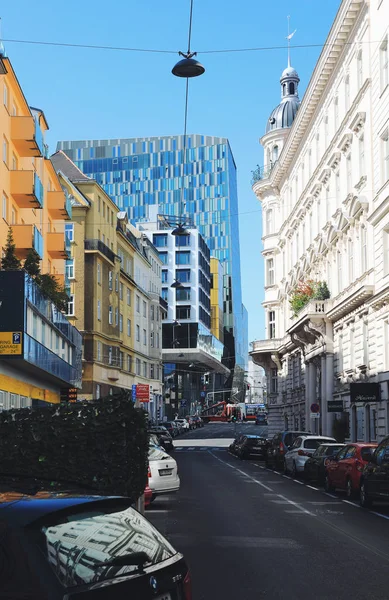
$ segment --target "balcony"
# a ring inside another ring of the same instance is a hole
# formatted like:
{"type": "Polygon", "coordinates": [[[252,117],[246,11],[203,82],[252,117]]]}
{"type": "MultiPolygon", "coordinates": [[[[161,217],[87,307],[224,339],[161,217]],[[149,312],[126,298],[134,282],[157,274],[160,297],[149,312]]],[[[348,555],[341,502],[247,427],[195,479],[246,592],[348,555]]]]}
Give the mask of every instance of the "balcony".
{"type": "Polygon", "coordinates": [[[282,338],[276,338],[274,339],[256,340],[251,343],[252,347],[252,353],[256,352],[261,353],[275,352],[279,348],[282,343],[282,338]]]}
{"type": "Polygon", "coordinates": [[[53,219],[58,220],[71,220],[72,216],[72,206],[69,197],[62,191],[47,191],[47,205],[49,213],[53,219]]]}
{"type": "Polygon", "coordinates": [[[43,134],[37,119],[31,116],[11,116],[11,139],[18,153],[22,157],[42,157],[44,154],[44,147],[43,134]]]}
{"type": "Polygon", "coordinates": [[[279,365],[279,348],[284,344],[285,340],[284,338],[275,338],[271,339],[258,340],[251,342],[252,349],[249,353],[252,358],[254,363],[263,367],[266,371],[271,368],[278,367],[279,365]]]}
{"type": "Polygon", "coordinates": [[[13,234],[14,242],[16,247],[15,251],[18,258],[25,259],[28,253],[32,248],[35,249],[41,259],[43,259],[43,237],[37,228],[33,225],[27,225],[15,225],[11,226],[13,234]]]}
{"type": "Polygon", "coordinates": [[[47,251],[52,259],[65,259],[69,257],[70,247],[70,243],[71,242],[67,243],[68,237],[63,233],[49,232],[51,233],[47,233],[46,240],[47,238],[47,251]]]}
{"type": "Polygon", "coordinates": [[[268,178],[270,176],[271,172],[276,164],[277,164],[277,160],[273,163],[268,164],[270,165],[260,166],[262,167],[258,166],[257,167],[252,173],[251,185],[253,186],[256,183],[263,180],[268,178]]]}
{"type": "Polygon", "coordinates": [[[97,239],[88,239],[90,240],[85,240],[84,245],[85,251],[94,252],[98,251],[111,261],[113,264],[116,256],[115,253],[108,248],[103,242],[97,239]]]}
{"type": "Polygon", "coordinates": [[[36,208],[40,209],[43,207],[44,189],[41,181],[37,175],[33,170],[16,170],[10,172],[11,194],[19,208],[36,208]]]}

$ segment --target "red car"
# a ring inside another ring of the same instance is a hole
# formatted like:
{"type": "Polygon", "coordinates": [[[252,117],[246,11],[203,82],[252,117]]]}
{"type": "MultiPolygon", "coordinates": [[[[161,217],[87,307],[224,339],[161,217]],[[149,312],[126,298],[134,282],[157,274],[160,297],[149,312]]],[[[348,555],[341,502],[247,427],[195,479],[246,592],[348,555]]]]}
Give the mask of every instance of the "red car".
{"type": "Polygon", "coordinates": [[[377,445],[373,443],[352,443],[347,445],[335,455],[326,459],[325,464],[326,473],[325,476],[325,491],[330,492],[336,489],[345,490],[349,498],[359,491],[361,474],[365,465],[369,462],[370,457],[377,445]]]}
{"type": "Polygon", "coordinates": [[[149,506],[150,506],[152,498],[152,491],[148,485],[146,485],[146,487],[144,491],[144,504],[145,508],[149,506]]]}

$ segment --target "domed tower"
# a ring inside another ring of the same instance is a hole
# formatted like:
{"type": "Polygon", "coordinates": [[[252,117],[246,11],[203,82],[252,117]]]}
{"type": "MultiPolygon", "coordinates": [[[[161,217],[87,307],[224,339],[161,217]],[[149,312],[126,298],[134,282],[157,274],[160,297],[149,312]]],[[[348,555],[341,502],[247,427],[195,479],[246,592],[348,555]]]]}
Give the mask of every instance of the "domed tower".
{"type": "Polygon", "coordinates": [[[298,86],[300,79],[296,70],[289,64],[283,72],[280,79],[281,89],[281,101],[272,111],[266,125],[266,132],[260,141],[264,149],[264,162],[265,168],[271,169],[277,160],[283,146],[289,130],[292,125],[300,104],[300,100],[298,94],[298,86]]]}

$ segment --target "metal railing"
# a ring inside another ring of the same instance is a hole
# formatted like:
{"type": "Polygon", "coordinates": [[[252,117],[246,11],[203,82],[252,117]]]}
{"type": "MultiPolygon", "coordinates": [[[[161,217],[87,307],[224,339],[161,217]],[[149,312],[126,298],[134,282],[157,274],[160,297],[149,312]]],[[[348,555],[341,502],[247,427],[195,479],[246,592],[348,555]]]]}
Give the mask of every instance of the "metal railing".
{"type": "Polygon", "coordinates": [[[277,163],[277,161],[276,161],[274,162],[273,162],[268,165],[262,166],[258,166],[258,164],[256,169],[252,171],[252,174],[251,185],[253,185],[257,182],[267,178],[269,177],[272,170],[277,163]]]}
{"type": "Polygon", "coordinates": [[[112,262],[114,262],[116,257],[115,253],[111,250],[101,241],[97,239],[88,239],[90,240],[85,240],[84,245],[85,250],[92,250],[101,252],[105,256],[112,262]]]}

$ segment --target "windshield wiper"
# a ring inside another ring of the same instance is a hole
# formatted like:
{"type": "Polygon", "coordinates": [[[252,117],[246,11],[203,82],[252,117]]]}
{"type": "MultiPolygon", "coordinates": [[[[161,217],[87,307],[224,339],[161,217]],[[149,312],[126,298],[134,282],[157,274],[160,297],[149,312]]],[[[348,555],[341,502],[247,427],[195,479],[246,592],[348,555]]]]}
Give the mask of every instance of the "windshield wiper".
{"type": "Polygon", "coordinates": [[[130,566],[132,565],[137,566],[140,572],[143,572],[143,568],[146,563],[151,562],[151,560],[146,552],[140,551],[118,556],[109,561],[102,562],[97,566],[130,566]]]}

